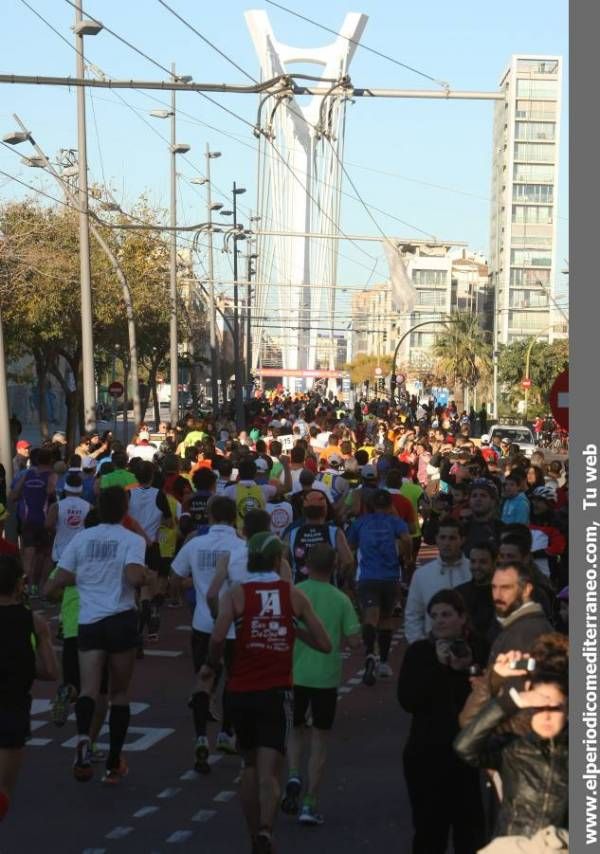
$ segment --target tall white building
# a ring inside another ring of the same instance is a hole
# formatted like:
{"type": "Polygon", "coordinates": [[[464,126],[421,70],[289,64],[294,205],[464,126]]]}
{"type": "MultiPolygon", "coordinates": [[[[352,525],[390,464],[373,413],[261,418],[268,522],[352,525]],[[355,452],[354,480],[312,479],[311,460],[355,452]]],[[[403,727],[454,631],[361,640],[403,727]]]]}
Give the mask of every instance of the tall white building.
{"type": "Polygon", "coordinates": [[[555,297],[558,273],[556,253],[557,231],[557,197],[559,158],[559,133],[561,102],[562,58],[554,56],[513,55],[500,83],[506,99],[496,102],[494,119],[491,218],[489,264],[491,282],[496,294],[495,323],[497,344],[506,344],[531,336],[550,341],[558,336],[556,312],[549,297],[555,297]]]}

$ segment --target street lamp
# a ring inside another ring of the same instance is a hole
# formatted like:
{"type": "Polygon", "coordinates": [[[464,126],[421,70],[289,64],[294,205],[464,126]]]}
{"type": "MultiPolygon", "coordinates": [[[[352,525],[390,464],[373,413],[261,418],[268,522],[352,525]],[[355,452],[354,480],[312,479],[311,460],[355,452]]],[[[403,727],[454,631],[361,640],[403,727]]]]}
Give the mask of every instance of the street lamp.
{"type": "Polygon", "coordinates": [[[232,230],[233,250],[234,305],[234,350],[235,380],[234,385],[235,419],[238,432],[244,427],[244,412],[242,386],[242,374],[240,340],[239,309],[238,276],[238,253],[237,242],[241,239],[245,239],[246,235],[237,222],[237,197],[245,193],[245,188],[239,187],[233,182],[232,194],[233,202],[233,226],[232,230]]]}
{"type": "Polygon", "coordinates": [[[439,318],[421,322],[411,327],[402,335],[397,344],[393,356],[390,388],[392,402],[394,398],[396,386],[396,369],[398,353],[403,343],[412,332],[426,325],[433,325],[431,324],[442,325],[448,323],[455,323],[459,320],[450,318],[441,317],[439,318]]]}
{"type": "Polygon", "coordinates": [[[212,187],[210,178],[211,170],[211,160],[221,158],[221,151],[211,151],[207,142],[205,150],[206,168],[206,178],[193,180],[207,184],[207,218],[209,223],[208,234],[208,274],[209,296],[209,332],[211,379],[211,391],[213,414],[217,414],[219,410],[219,390],[218,381],[219,369],[216,339],[216,328],[214,278],[213,236],[212,213],[216,210],[221,210],[222,203],[212,203],[211,194],[212,187]]]}
{"type": "MultiPolygon", "coordinates": [[[[176,160],[177,154],[186,154],[190,149],[190,145],[176,142],[176,94],[174,89],[171,95],[171,108],[167,110],[151,110],[150,115],[156,118],[164,119],[171,118],[171,139],[170,143],[171,161],[171,185],[170,224],[171,230],[170,253],[170,284],[169,293],[171,306],[170,317],[170,384],[171,388],[170,417],[173,426],[177,423],[179,414],[178,381],[177,288],[177,183],[176,160]]],[[[188,76],[177,76],[174,63],[171,67],[171,75],[175,81],[190,82],[192,78],[188,76]]]]}

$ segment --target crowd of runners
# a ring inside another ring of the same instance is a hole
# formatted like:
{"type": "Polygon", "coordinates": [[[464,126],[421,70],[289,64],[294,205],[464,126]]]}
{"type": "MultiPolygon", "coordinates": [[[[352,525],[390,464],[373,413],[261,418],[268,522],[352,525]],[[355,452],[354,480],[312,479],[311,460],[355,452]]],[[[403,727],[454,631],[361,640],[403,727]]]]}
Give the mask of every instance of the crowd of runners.
{"type": "Polygon", "coordinates": [[[103,763],[102,784],[117,787],[129,771],[123,752],[130,720],[129,691],[136,662],[159,637],[165,608],[182,608],[190,613],[193,672],[186,702],[194,735],[189,757],[199,775],[211,773],[210,750],[240,755],[243,766],[240,793],[253,853],[274,852],[273,830],[280,810],[308,825],[322,825],[320,793],[335,721],[344,650],[362,650],[364,692],[381,680],[397,679],[397,701],[411,717],[403,767],[412,813],[414,854],[444,854],[451,840],[455,854],[510,851],[566,849],[567,806],[568,606],[568,463],[539,449],[528,460],[518,447],[496,438],[491,446],[471,435],[474,426],[453,404],[364,402],[351,408],[322,396],[269,394],[247,406],[247,428],[238,432],[228,416],[187,417],[178,425],[161,424],[156,436],[143,423],[128,446],[107,433],[87,435],[71,454],[61,433],[37,447],[17,441],[13,477],[0,500],[0,821],[8,811],[30,729],[31,690],[35,679],[57,680],[52,719],[60,727],[74,708],[78,741],[70,772],[80,784],[93,779],[97,763],[103,763]],[[40,597],[60,605],[58,662],[48,625],[38,612],[40,597]],[[403,626],[406,643],[398,673],[389,664],[393,631],[403,626]],[[110,748],[105,756],[95,742],[107,720],[110,748]],[[212,746],[207,732],[218,706],[219,731],[212,746]]]}

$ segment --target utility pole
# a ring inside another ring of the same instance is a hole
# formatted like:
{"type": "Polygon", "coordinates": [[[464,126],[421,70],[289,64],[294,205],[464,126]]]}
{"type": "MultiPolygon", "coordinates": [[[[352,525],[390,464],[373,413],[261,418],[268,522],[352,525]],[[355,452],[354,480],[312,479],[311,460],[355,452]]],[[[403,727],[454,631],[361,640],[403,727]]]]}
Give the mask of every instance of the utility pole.
{"type": "MultiPolygon", "coordinates": [[[[177,236],[176,232],[177,220],[177,206],[176,139],[176,93],[174,89],[171,94],[171,175],[170,188],[171,192],[170,211],[171,238],[170,245],[170,286],[169,293],[171,309],[169,330],[170,342],[170,384],[171,388],[170,407],[170,417],[171,425],[175,426],[179,418],[179,406],[178,387],[179,383],[178,370],[177,313],[177,236]]],[[[175,63],[171,67],[172,78],[176,79],[175,63]]]]}
{"type": "MultiPolygon", "coordinates": [[[[87,157],[86,134],[86,91],[84,87],[77,88],[78,157],[79,181],[79,212],[80,269],[81,321],[82,327],[81,338],[84,422],[86,431],[93,429],[96,424],[94,358],[93,360],[93,326],[88,203],[87,157]]],[[[80,79],[85,77],[84,48],[84,33],[82,7],[82,0],[76,0],[75,24],[76,74],[80,79]]]]}
{"type": "Polygon", "coordinates": [[[208,274],[209,296],[209,328],[210,352],[212,408],[215,415],[219,410],[219,391],[218,380],[219,374],[218,357],[216,341],[216,321],[214,277],[213,239],[212,220],[211,167],[210,162],[213,157],[220,156],[220,152],[211,152],[208,142],[206,148],[207,209],[208,235],[208,274]]]}
{"type": "Polygon", "coordinates": [[[233,185],[233,232],[232,236],[233,246],[234,303],[234,389],[235,421],[238,432],[244,428],[244,411],[242,391],[242,382],[243,384],[240,344],[239,303],[238,274],[238,250],[237,243],[240,236],[237,221],[237,195],[245,191],[237,186],[234,180],[233,185]]]}

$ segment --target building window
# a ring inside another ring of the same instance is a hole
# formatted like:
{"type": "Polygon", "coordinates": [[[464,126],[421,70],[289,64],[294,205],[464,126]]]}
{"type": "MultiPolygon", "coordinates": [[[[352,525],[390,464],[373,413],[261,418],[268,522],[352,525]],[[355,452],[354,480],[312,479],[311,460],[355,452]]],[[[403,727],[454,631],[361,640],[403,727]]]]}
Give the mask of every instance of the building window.
{"type": "Polygon", "coordinates": [[[558,60],[542,61],[535,59],[519,59],[517,62],[517,67],[518,71],[528,71],[537,74],[557,74],[559,65],[558,60]]]}
{"type": "Polygon", "coordinates": [[[510,282],[511,286],[515,285],[528,286],[549,286],[550,282],[550,270],[541,269],[528,269],[512,268],[510,275],[510,282]]]}
{"type": "Polygon", "coordinates": [[[534,121],[538,120],[543,121],[547,119],[551,120],[556,119],[556,104],[553,102],[535,101],[519,100],[516,104],[516,112],[515,114],[517,119],[528,119],[534,121]]]}
{"type": "Polygon", "coordinates": [[[544,141],[554,141],[555,137],[555,130],[556,126],[554,122],[530,122],[516,121],[515,138],[532,141],[546,140],[544,141]]]}
{"type": "Polygon", "coordinates": [[[516,142],[514,149],[514,156],[515,160],[522,160],[528,162],[536,162],[555,163],[555,147],[553,143],[516,142]]]}
{"type": "Polygon", "coordinates": [[[547,204],[553,202],[553,186],[549,185],[527,184],[518,184],[513,186],[513,197],[516,202],[521,201],[525,202],[547,204]]]}
{"type": "Polygon", "coordinates": [[[412,280],[415,285],[446,285],[447,283],[448,270],[419,269],[412,269],[412,280]]]}
{"type": "Polygon", "coordinates": [[[509,311],[509,327],[513,330],[538,330],[542,331],[547,329],[549,314],[548,312],[529,312],[509,311]]]}
{"type": "Polygon", "coordinates": [[[542,224],[551,224],[553,221],[553,208],[549,206],[535,205],[512,205],[512,223],[542,224]]]}
{"type": "Polygon", "coordinates": [[[556,99],[558,89],[558,85],[557,81],[549,80],[525,79],[517,79],[517,97],[532,99],[556,99]]]}
{"type": "Polygon", "coordinates": [[[552,244],[552,236],[546,236],[516,235],[512,234],[511,246],[516,247],[534,247],[551,248],[552,244]]]}
{"type": "Polygon", "coordinates": [[[411,348],[416,348],[431,349],[434,345],[436,340],[436,336],[434,333],[417,331],[419,332],[412,333],[410,343],[411,348]]]}
{"type": "Polygon", "coordinates": [[[515,289],[510,291],[510,308],[548,308],[548,295],[542,290],[519,290],[515,289]]]}
{"type": "Polygon", "coordinates": [[[526,163],[515,163],[514,168],[514,181],[530,181],[537,182],[541,181],[554,182],[554,166],[526,163]]]}
{"type": "Polygon", "coordinates": [[[540,250],[530,249],[517,249],[511,251],[511,266],[534,267],[540,266],[545,267],[550,267],[552,262],[551,255],[549,252],[544,252],[540,250]]]}
{"type": "Polygon", "coordinates": [[[446,293],[446,289],[418,289],[416,304],[418,305],[436,307],[441,307],[445,306],[447,297],[446,293]]]}

